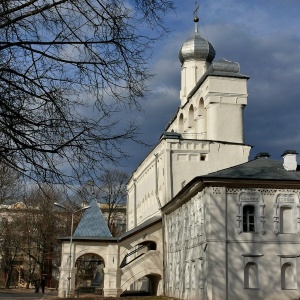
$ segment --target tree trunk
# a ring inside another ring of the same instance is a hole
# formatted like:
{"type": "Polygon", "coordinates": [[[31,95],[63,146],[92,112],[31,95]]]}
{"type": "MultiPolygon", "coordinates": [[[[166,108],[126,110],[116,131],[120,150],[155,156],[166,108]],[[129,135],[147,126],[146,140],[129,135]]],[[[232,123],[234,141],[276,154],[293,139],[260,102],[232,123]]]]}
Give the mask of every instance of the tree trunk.
{"type": "Polygon", "coordinates": [[[10,269],[7,271],[5,284],[5,288],[8,289],[10,288],[11,279],[12,275],[12,268],[8,268],[10,269]]]}

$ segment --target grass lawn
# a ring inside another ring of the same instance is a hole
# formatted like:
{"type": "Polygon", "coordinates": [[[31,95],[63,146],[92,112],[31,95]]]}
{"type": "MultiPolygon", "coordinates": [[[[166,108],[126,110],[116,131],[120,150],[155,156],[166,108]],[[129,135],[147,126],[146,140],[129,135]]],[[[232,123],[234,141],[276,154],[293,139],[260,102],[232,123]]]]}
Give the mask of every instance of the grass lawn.
{"type": "MultiPolygon", "coordinates": [[[[73,300],[81,299],[94,300],[101,300],[99,299],[106,300],[176,300],[175,298],[171,298],[160,296],[137,296],[129,297],[131,296],[126,297],[122,297],[114,298],[112,297],[106,298],[102,296],[89,295],[85,296],[86,295],[82,295],[78,298],[77,297],[73,298],[66,298],[64,299],[73,300]]],[[[57,300],[59,300],[62,298],[57,298],[57,300]]]]}

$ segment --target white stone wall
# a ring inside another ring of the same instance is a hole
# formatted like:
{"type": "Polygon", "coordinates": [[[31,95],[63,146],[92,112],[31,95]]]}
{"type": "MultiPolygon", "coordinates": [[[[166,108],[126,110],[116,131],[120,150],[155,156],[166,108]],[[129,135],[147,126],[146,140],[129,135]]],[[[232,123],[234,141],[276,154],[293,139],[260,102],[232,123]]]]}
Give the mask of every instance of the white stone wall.
{"type": "Polygon", "coordinates": [[[242,295],[241,299],[294,299],[299,298],[300,276],[300,263],[299,259],[300,251],[299,222],[299,200],[300,190],[265,188],[239,188],[239,189],[227,189],[228,207],[228,236],[229,242],[228,247],[229,259],[228,257],[229,285],[236,287],[229,290],[231,299],[237,295],[242,295]],[[238,204],[241,193],[246,202],[256,200],[255,206],[259,212],[256,232],[238,233],[238,222],[236,221],[238,216],[238,204]],[[283,215],[278,214],[278,208],[282,206],[288,206],[292,208],[291,221],[293,228],[291,233],[278,233],[278,223],[283,215]],[[257,289],[245,287],[244,273],[245,265],[250,262],[257,263],[257,289]],[[293,278],[287,278],[290,283],[294,280],[294,286],[283,287],[282,268],[286,263],[291,263],[294,270],[293,278]],[[256,196],[251,199],[252,195],[256,196]]]}
{"type": "Polygon", "coordinates": [[[204,193],[200,193],[192,199],[170,214],[165,217],[166,226],[165,231],[166,244],[165,251],[166,264],[165,265],[165,279],[166,295],[172,297],[187,299],[204,299],[206,271],[205,270],[206,255],[205,250],[206,246],[205,209],[204,193]]]}
{"type": "Polygon", "coordinates": [[[165,143],[163,140],[146,158],[133,174],[127,186],[128,194],[127,202],[128,218],[127,231],[142,223],[146,220],[156,215],[160,215],[161,202],[165,195],[166,182],[165,171],[165,143]]]}
{"type": "Polygon", "coordinates": [[[239,145],[205,141],[199,140],[189,140],[167,139],[161,141],[157,148],[161,151],[155,156],[152,152],[134,173],[128,185],[128,199],[127,203],[128,211],[128,230],[133,228],[153,216],[160,214],[160,207],[168,203],[182,188],[186,184],[195,177],[206,174],[246,162],[249,156],[250,147],[245,145],[239,145]]]}
{"type": "Polygon", "coordinates": [[[145,254],[144,256],[145,257],[144,261],[142,256],[140,261],[134,261],[137,263],[129,264],[124,268],[122,269],[120,286],[122,290],[127,289],[129,290],[132,283],[134,282],[134,289],[139,290],[144,281],[137,281],[145,275],[153,274],[160,277],[160,281],[157,293],[159,295],[163,295],[163,252],[162,229],[162,225],[160,221],[154,225],[138,232],[134,235],[120,242],[119,247],[120,247],[119,251],[120,263],[126,255],[126,254],[130,253],[136,249],[141,245],[151,242],[156,242],[156,250],[152,251],[148,251],[148,249],[144,248],[130,256],[127,260],[127,263],[135,259],[140,253],[154,252],[152,257],[151,254],[149,259],[145,254]]]}
{"type": "Polygon", "coordinates": [[[75,263],[77,259],[81,256],[85,254],[95,254],[101,256],[104,260],[105,267],[104,270],[104,296],[115,296],[119,295],[120,291],[118,285],[118,279],[120,276],[118,275],[119,259],[118,245],[115,243],[98,242],[86,241],[78,241],[74,240],[72,244],[71,251],[71,268],[69,268],[70,245],[70,241],[64,241],[62,245],[62,251],[60,273],[58,295],[61,299],[67,295],[68,288],[68,284],[69,270],[71,270],[71,275],[70,294],[72,297],[75,293],[76,286],[75,285],[75,277],[77,270],[75,263]]]}
{"type": "Polygon", "coordinates": [[[181,105],[175,117],[165,129],[169,132],[173,132],[181,134],[181,139],[173,139],[169,138],[161,140],[157,146],[148,155],[133,174],[128,186],[128,225],[127,229],[131,229],[153,216],[160,214],[159,209],[166,204],[181,190],[183,186],[197,176],[203,175],[249,161],[248,159],[251,146],[244,145],[243,124],[243,111],[247,103],[247,79],[239,77],[208,76],[191,98],[187,100],[187,95],[195,86],[210,64],[203,61],[185,61],[182,67],[181,105]]]}
{"type": "Polygon", "coordinates": [[[210,63],[203,61],[192,60],[188,60],[184,62],[184,64],[181,69],[181,89],[180,93],[181,105],[183,106],[187,101],[187,97],[192,90],[195,86],[197,82],[206,71],[210,65],[210,63]]]}
{"type": "Polygon", "coordinates": [[[300,272],[299,202],[300,190],[261,188],[243,188],[207,187],[177,209],[165,217],[166,226],[165,233],[167,243],[165,256],[166,264],[165,278],[166,294],[171,297],[193,300],[208,299],[225,299],[228,292],[228,299],[294,299],[299,298],[300,272]],[[240,207],[252,203],[257,211],[255,232],[241,232],[240,227],[242,217],[240,207]],[[279,219],[285,216],[277,212],[280,207],[291,207],[291,219],[292,227],[285,227],[292,230],[292,233],[280,233],[281,227],[279,219]]]}

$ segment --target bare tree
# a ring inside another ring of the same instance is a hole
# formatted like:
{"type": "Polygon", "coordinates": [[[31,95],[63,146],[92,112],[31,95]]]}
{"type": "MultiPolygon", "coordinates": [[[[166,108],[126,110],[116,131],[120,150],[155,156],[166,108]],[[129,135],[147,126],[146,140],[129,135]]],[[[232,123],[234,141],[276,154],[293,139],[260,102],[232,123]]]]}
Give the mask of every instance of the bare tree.
{"type": "Polygon", "coordinates": [[[0,229],[1,239],[0,249],[1,257],[1,268],[4,273],[5,279],[5,287],[8,288],[10,287],[13,271],[17,264],[18,259],[20,259],[21,252],[20,252],[22,240],[20,237],[20,223],[14,218],[10,216],[10,220],[5,217],[1,219],[0,229]]]}
{"type": "Polygon", "coordinates": [[[155,39],[159,38],[164,31],[163,24],[164,15],[172,8],[172,0],[134,0],[130,1],[98,0],[2,0],[0,4],[0,158],[2,162],[20,171],[25,175],[36,180],[68,183],[75,178],[79,180],[93,177],[95,171],[110,162],[116,163],[124,154],[121,145],[126,139],[136,140],[137,128],[133,121],[124,122],[119,126],[121,118],[119,114],[124,110],[139,109],[139,98],[143,97],[146,90],[146,82],[149,77],[148,67],[149,49],[155,39]],[[148,32],[142,28],[152,28],[148,32]]]}
{"type": "MultiPolygon", "coordinates": [[[[56,210],[53,204],[56,200],[61,203],[65,203],[64,194],[57,188],[47,185],[41,186],[33,186],[23,198],[24,202],[11,205],[9,209],[4,209],[1,211],[0,234],[0,243],[1,267],[6,279],[6,286],[9,287],[15,269],[19,272],[18,279],[21,279],[28,289],[33,280],[45,276],[48,284],[55,284],[56,278],[51,277],[53,267],[60,265],[61,253],[61,245],[58,238],[64,236],[69,236],[71,225],[71,216],[68,212],[56,210]]],[[[74,220],[75,226],[79,221],[79,214],[74,220]]]]}
{"type": "Polygon", "coordinates": [[[33,279],[34,272],[38,271],[39,275],[38,277],[41,278],[43,274],[48,274],[47,278],[48,282],[51,280],[52,263],[56,260],[56,264],[60,260],[61,248],[58,237],[66,234],[66,229],[65,216],[62,218],[54,209],[53,203],[56,201],[61,201],[62,195],[59,190],[53,188],[53,187],[47,185],[40,188],[33,188],[25,201],[27,207],[26,214],[22,221],[22,229],[23,243],[21,249],[23,253],[27,256],[28,266],[29,273],[27,279],[27,286],[29,286],[29,282],[33,279]]]}
{"type": "Polygon", "coordinates": [[[100,204],[102,212],[106,220],[108,226],[113,236],[117,236],[125,230],[126,220],[126,198],[127,194],[126,185],[129,179],[129,175],[125,172],[115,169],[104,169],[99,175],[96,183],[91,180],[87,181],[83,186],[78,189],[76,194],[73,199],[74,204],[88,205],[91,200],[95,200],[100,204]],[[123,224],[123,228],[121,228],[123,224]]]}
{"type": "Polygon", "coordinates": [[[127,193],[126,186],[129,176],[127,173],[117,170],[105,170],[101,175],[99,179],[100,181],[97,191],[98,195],[97,198],[99,198],[101,202],[107,205],[107,223],[110,230],[114,236],[118,235],[119,231],[118,224],[118,219],[124,217],[120,213],[120,209],[126,205],[126,197],[127,193]]]}
{"type": "Polygon", "coordinates": [[[0,204],[8,204],[13,202],[17,202],[20,198],[22,194],[20,175],[17,171],[11,168],[4,164],[0,163],[0,204]]]}

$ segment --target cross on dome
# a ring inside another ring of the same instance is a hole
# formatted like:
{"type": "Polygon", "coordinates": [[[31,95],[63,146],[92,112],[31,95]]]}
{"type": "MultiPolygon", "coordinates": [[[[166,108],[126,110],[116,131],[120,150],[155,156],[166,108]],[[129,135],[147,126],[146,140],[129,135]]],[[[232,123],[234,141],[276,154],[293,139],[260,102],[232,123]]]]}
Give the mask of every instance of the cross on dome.
{"type": "Polygon", "coordinates": [[[199,6],[197,1],[195,1],[195,9],[193,14],[194,14],[195,30],[196,33],[198,33],[198,21],[199,23],[198,12],[199,6]]]}

